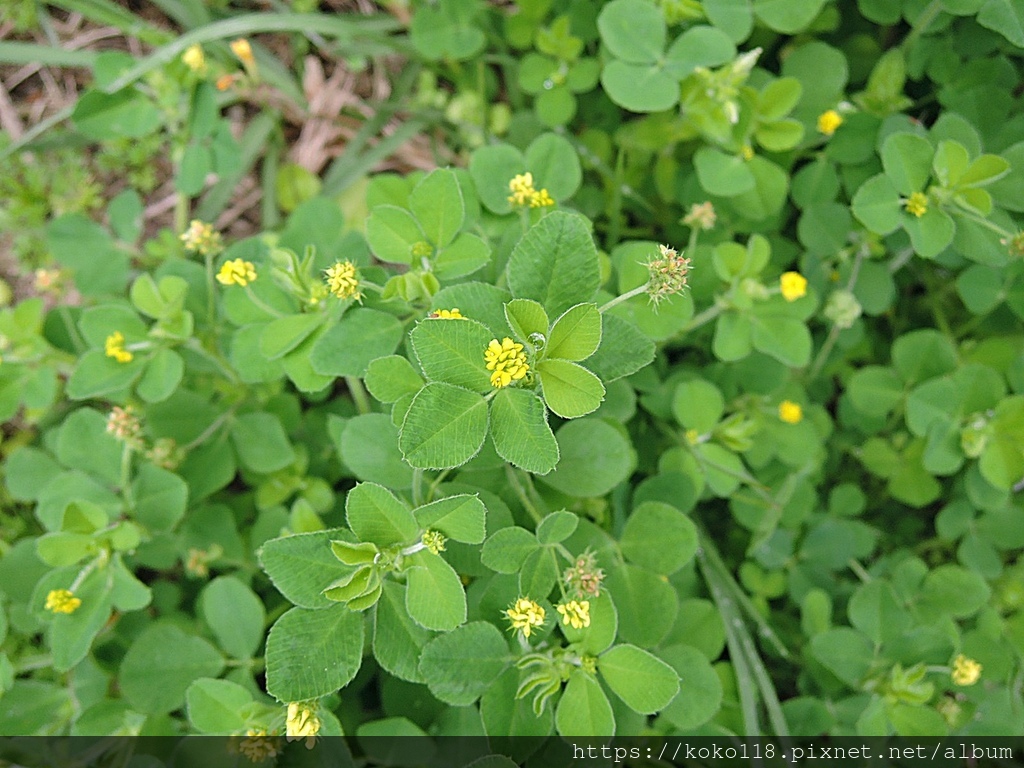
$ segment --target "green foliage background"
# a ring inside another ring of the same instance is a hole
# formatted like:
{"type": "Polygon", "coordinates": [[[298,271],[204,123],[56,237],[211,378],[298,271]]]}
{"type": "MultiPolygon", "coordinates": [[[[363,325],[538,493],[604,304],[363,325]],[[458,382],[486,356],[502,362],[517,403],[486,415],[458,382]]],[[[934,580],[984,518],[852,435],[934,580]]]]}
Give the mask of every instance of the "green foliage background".
{"type": "MultiPolygon", "coordinates": [[[[107,1],[55,3],[138,38],[148,54],[76,52],[3,40],[0,61],[90,67],[93,81],[72,109],[3,144],[2,212],[25,268],[59,269],[35,297],[0,311],[0,410],[4,431],[0,560],[0,732],[7,734],[285,734],[288,704],[303,704],[325,735],[726,735],[1024,735],[1024,513],[1019,496],[1024,475],[1024,110],[1020,101],[1024,13],[1014,0],[528,0],[501,7],[470,0],[388,6],[370,17],[322,12],[305,2],[256,15],[196,2],[153,2],[178,28],[174,34],[107,1]],[[393,91],[321,177],[288,162],[277,97],[302,105],[301,58],[287,66],[259,42],[274,33],[297,54],[340,51],[354,71],[388,54],[404,57],[393,91]],[[263,232],[229,243],[181,241],[191,219],[214,222],[253,169],[263,185],[263,232]],[[159,152],[171,158],[177,201],[175,228],[144,233],[145,164],[159,152]],[[367,174],[416,131],[428,131],[456,162],[428,173],[367,174]],[[76,164],[69,142],[132,159],[117,196],[58,170],[76,164]],[[590,556],[603,577],[584,627],[560,621],[570,566],[590,556]],[[507,387],[494,388],[483,351],[505,337],[520,345],[531,370],[507,387]],[[660,242],[689,259],[688,286],[651,302],[660,242]],[[361,297],[331,295],[323,273],[341,261],[357,269],[361,297]],[[510,631],[507,611],[524,597],[545,615],[530,633],[510,631]],[[552,205],[514,205],[509,182],[527,172],[552,205]],[[71,590],[81,604],[66,614],[45,607],[54,590],[71,590]],[[258,275],[246,285],[216,279],[236,259],[258,275]],[[250,109],[244,132],[233,136],[226,110],[239,101],[250,109]],[[256,58],[240,63],[229,42],[251,36],[256,58]],[[976,682],[953,672],[964,656],[982,666],[976,682]],[[204,67],[188,67],[181,54],[202,45],[204,67]],[[127,359],[110,354],[117,333],[127,359]],[[396,111],[405,122],[381,132],[396,111]]],[[[23,1],[12,18],[25,29],[38,22],[23,1]]]]}

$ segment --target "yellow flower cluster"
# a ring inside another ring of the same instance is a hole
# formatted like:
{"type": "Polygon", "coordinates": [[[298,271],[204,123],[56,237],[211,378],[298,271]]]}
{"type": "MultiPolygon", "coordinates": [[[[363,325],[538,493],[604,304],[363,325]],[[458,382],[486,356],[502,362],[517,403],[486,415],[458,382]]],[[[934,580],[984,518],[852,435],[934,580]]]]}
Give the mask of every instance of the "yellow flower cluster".
{"type": "Polygon", "coordinates": [[[230,45],[231,50],[246,67],[250,67],[255,63],[250,43],[247,39],[241,38],[233,41],[230,45]]]}
{"type": "Polygon", "coordinates": [[[198,44],[192,44],[182,55],[182,60],[190,70],[200,75],[205,73],[206,69],[206,62],[204,53],[202,47],[198,44]]]}
{"type": "Polygon", "coordinates": [[[961,654],[954,659],[951,678],[954,683],[959,686],[970,686],[975,684],[979,680],[982,670],[981,664],[961,654]]]}
{"type": "Polygon", "coordinates": [[[260,763],[275,757],[282,751],[279,738],[268,735],[266,729],[249,729],[245,737],[238,745],[238,749],[250,762],[260,763]]]}
{"type": "Polygon", "coordinates": [[[257,279],[257,274],[253,263],[239,258],[224,263],[216,276],[217,281],[226,286],[234,285],[245,286],[257,279]]]}
{"type": "Polygon", "coordinates": [[[431,552],[436,555],[445,550],[446,537],[438,531],[432,530],[428,530],[423,533],[421,540],[422,544],[431,552]]]}
{"type": "Polygon", "coordinates": [[[511,630],[519,630],[525,638],[529,638],[534,628],[539,628],[544,624],[546,612],[543,607],[528,598],[523,597],[516,600],[512,607],[506,610],[505,613],[511,623],[511,630]]]}
{"type": "Polygon", "coordinates": [[[905,210],[912,215],[919,218],[927,212],[928,208],[928,198],[923,192],[913,192],[904,204],[905,210]]]}
{"type": "Polygon", "coordinates": [[[107,357],[112,357],[119,363],[127,363],[133,360],[134,354],[125,348],[125,338],[122,332],[116,331],[105,339],[105,353],[107,357]]]}
{"type": "Polygon", "coordinates": [[[788,400],[783,400],[778,407],[778,415],[780,420],[789,424],[798,424],[802,419],[802,409],[799,404],[788,400]]]}
{"type": "Polygon", "coordinates": [[[316,735],[320,732],[321,722],[316,713],[316,705],[308,702],[292,702],[288,704],[286,722],[286,736],[289,741],[305,738],[307,748],[312,748],[316,735]]]}
{"type": "Polygon", "coordinates": [[[465,319],[458,308],[456,307],[450,310],[444,309],[437,310],[430,313],[429,317],[435,319],[465,319]]]}
{"type": "Polygon", "coordinates": [[[70,590],[64,589],[58,589],[50,591],[47,595],[45,603],[45,609],[54,613],[72,614],[82,605],[81,599],[77,598],[70,590]]]}
{"type": "Polygon", "coordinates": [[[328,287],[332,294],[341,299],[352,298],[359,301],[363,295],[359,290],[359,281],[355,265],[349,261],[336,263],[325,271],[328,287]]]}
{"type": "Polygon", "coordinates": [[[513,381],[523,380],[529,370],[523,345],[515,342],[510,338],[506,337],[499,343],[497,339],[492,339],[484,354],[487,370],[492,371],[490,382],[494,388],[501,388],[507,386],[513,381]]]}
{"type": "Polygon", "coordinates": [[[591,622],[590,611],[590,604],[588,600],[579,601],[573,600],[570,602],[556,606],[556,609],[561,616],[563,624],[578,629],[589,627],[591,622]]]}
{"type": "Polygon", "coordinates": [[[550,206],[554,205],[554,201],[546,189],[535,190],[532,173],[527,172],[516,176],[509,182],[509,188],[512,194],[508,197],[508,201],[515,206],[535,208],[550,206]]]}
{"type": "Polygon", "coordinates": [[[844,121],[840,113],[833,109],[830,109],[820,115],[817,120],[817,127],[819,132],[827,136],[832,136],[844,121]]]}
{"type": "Polygon", "coordinates": [[[218,253],[224,248],[220,234],[214,229],[212,225],[198,220],[192,220],[188,228],[179,238],[187,250],[197,253],[204,256],[218,253]]]}
{"type": "Polygon", "coordinates": [[[807,283],[806,278],[797,272],[790,271],[782,274],[780,278],[780,289],[783,296],[787,301],[792,302],[806,295],[807,283]]]}

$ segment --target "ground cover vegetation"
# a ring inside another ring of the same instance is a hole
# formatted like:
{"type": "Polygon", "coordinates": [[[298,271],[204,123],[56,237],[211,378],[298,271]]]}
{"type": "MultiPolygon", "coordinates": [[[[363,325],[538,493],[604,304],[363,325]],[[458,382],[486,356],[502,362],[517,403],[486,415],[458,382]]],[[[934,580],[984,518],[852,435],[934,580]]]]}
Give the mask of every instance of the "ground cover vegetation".
{"type": "Polygon", "coordinates": [[[1021,96],[1024,13],[1014,0],[548,0],[357,3],[59,0],[14,0],[0,10],[0,181],[6,280],[0,320],[0,418],[4,419],[0,568],[0,732],[7,734],[235,734],[239,761],[270,760],[288,738],[346,735],[1024,735],[1024,326],[1024,113],[1021,96]]]}

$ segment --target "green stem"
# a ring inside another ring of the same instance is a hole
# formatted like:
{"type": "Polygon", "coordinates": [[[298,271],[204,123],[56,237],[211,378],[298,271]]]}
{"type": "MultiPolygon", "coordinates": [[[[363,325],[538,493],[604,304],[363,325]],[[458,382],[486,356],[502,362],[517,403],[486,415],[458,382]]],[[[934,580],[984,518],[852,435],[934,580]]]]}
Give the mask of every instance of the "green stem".
{"type": "Polygon", "coordinates": [[[71,316],[70,311],[67,305],[62,304],[58,307],[58,311],[70,338],[75,347],[77,353],[82,353],[88,348],[71,316]]]}
{"type": "Polygon", "coordinates": [[[685,328],[685,332],[691,332],[713,320],[724,310],[725,306],[724,304],[717,302],[716,303],[692,318],[685,328]]]}
{"type": "Polygon", "coordinates": [[[132,458],[133,450],[129,444],[125,442],[122,452],[120,471],[120,490],[129,511],[134,511],[135,507],[133,492],[131,486],[131,476],[132,458]]]}
{"type": "Polygon", "coordinates": [[[278,318],[285,317],[285,314],[267,304],[255,294],[250,284],[245,284],[244,289],[252,302],[264,312],[278,318]]]}
{"type": "Polygon", "coordinates": [[[187,453],[205,442],[230,419],[234,415],[235,409],[232,408],[218,416],[203,432],[190,442],[181,449],[187,453]]]}
{"type": "Polygon", "coordinates": [[[623,182],[625,155],[624,151],[620,148],[616,160],[616,164],[612,181],[612,196],[609,207],[608,214],[609,227],[607,237],[606,248],[610,252],[618,242],[621,236],[622,220],[622,214],[623,182]]]}
{"type": "Polygon", "coordinates": [[[412,500],[414,508],[423,505],[423,469],[419,468],[415,468],[413,472],[412,485],[412,500]]]}
{"type": "Polygon", "coordinates": [[[932,0],[930,4],[925,8],[913,23],[913,27],[911,31],[904,40],[901,46],[904,50],[911,48],[916,40],[924,33],[943,9],[942,0],[932,0]]]}
{"type": "Polygon", "coordinates": [[[1010,238],[1014,235],[992,221],[977,214],[961,204],[957,204],[957,213],[994,232],[1006,240],[1010,238]]]}
{"type": "Polygon", "coordinates": [[[824,365],[836,342],[841,331],[841,329],[837,326],[833,324],[826,339],[815,358],[808,373],[807,381],[811,381],[815,380],[824,365]]]}
{"type": "Polygon", "coordinates": [[[190,203],[189,198],[181,192],[176,194],[174,213],[174,222],[175,230],[179,235],[185,232],[188,226],[188,222],[190,203]]]}
{"type": "Polygon", "coordinates": [[[372,409],[369,397],[362,382],[358,377],[352,376],[346,376],[345,381],[348,391],[356,405],[359,414],[365,414],[370,413],[372,409]]]}
{"type": "Polygon", "coordinates": [[[211,327],[215,324],[216,316],[216,285],[213,261],[214,255],[208,252],[204,257],[207,288],[208,296],[207,307],[208,321],[211,327]]]}
{"type": "Polygon", "coordinates": [[[849,567],[863,583],[869,583],[872,579],[870,575],[857,560],[851,558],[848,562],[849,567]]]}
{"type": "Polygon", "coordinates": [[[219,355],[207,349],[196,339],[192,338],[185,344],[185,348],[199,355],[210,362],[230,381],[236,384],[241,383],[237,375],[219,355]]]}
{"type": "Polygon", "coordinates": [[[598,309],[602,313],[634,297],[642,294],[647,291],[650,282],[648,282],[616,297],[612,299],[598,309]]]}
{"type": "Polygon", "coordinates": [[[529,498],[524,487],[520,481],[516,471],[511,465],[506,465],[506,475],[514,491],[526,510],[533,519],[535,523],[539,523],[544,517],[529,498]]]}

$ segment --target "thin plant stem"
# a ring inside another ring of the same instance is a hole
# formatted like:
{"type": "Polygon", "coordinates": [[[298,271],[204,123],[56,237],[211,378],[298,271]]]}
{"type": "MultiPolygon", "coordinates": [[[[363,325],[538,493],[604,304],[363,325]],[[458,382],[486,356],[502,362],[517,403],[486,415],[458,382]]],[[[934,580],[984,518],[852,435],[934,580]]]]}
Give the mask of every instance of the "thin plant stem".
{"type": "Polygon", "coordinates": [[[616,297],[612,299],[599,308],[599,312],[603,313],[608,310],[634,297],[645,293],[649,285],[648,282],[616,297]]]}
{"type": "Polygon", "coordinates": [[[359,414],[366,414],[371,412],[372,408],[368,395],[362,381],[358,377],[352,376],[345,376],[345,383],[352,398],[356,405],[359,414]]]}

